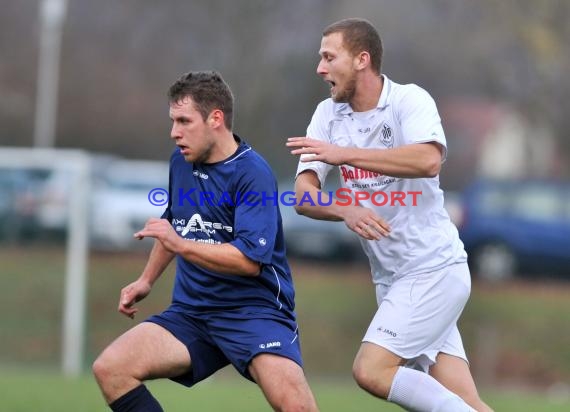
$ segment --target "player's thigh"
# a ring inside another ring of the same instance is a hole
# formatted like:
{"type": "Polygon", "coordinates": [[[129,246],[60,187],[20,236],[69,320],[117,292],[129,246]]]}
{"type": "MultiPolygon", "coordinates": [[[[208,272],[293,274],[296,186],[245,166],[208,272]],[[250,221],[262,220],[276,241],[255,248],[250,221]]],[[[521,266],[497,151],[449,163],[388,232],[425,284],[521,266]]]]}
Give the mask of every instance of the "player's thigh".
{"type": "Polygon", "coordinates": [[[403,358],[386,348],[370,342],[363,342],[355,358],[354,363],[354,367],[365,367],[374,370],[383,370],[402,365],[405,362],[403,358]]]}
{"type": "Polygon", "coordinates": [[[109,345],[100,356],[97,361],[112,367],[119,371],[140,380],[174,377],[182,374],[190,369],[191,361],[187,347],[163,327],[151,322],[143,322],[126,332],[109,345]]]}
{"type": "Polygon", "coordinates": [[[293,399],[304,399],[308,402],[313,398],[303,370],[299,364],[289,358],[277,355],[267,353],[263,353],[254,357],[250,363],[248,370],[251,375],[272,405],[280,404],[284,401],[293,397],[293,399]]]}
{"type": "Polygon", "coordinates": [[[429,374],[447,388],[471,404],[478,401],[479,397],[469,366],[466,360],[459,357],[443,353],[439,353],[436,359],[436,363],[429,368],[429,374]]]}

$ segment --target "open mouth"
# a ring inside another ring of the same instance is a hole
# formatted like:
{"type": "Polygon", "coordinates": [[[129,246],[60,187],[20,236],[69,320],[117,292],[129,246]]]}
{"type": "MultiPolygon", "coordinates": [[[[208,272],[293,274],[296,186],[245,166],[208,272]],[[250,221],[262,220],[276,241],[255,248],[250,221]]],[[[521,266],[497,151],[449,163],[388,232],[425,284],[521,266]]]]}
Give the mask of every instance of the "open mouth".
{"type": "Polygon", "coordinates": [[[182,145],[177,145],[177,147],[181,150],[179,151],[183,154],[186,154],[189,150],[190,149],[186,146],[182,145]]]}
{"type": "Polygon", "coordinates": [[[334,90],[336,86],[336,82],[335,82],[331,80],[327,80],[327,82],[330,86],[331,93],[333,90],[334,92],[334,90]]]}

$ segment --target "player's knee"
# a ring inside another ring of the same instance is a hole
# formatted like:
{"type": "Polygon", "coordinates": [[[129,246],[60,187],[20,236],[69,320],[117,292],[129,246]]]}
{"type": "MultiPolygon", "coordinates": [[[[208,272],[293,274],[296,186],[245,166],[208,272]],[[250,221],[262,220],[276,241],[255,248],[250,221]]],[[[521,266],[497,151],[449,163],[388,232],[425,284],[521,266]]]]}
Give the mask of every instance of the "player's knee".
{"type": "Polygon", "coordinates": [[[113,374],[122,369],[118,364],[109,350],[105,350],[94,362],[92,366],[92,372],[96,379],[100,384],[103,382],[108,381],[113,374]]]}
{"type": "Polygon", "coordinates": [[[92,372],[94,376],[98,383],[100,383],[106,380],[106,378],[109,374],[110,370],[108,365],[105,361],[100,355],[94,362],[92,365],[92,372]]]}
{"type": "Polygon", "coordinates": [[[374,370],[363,362],[354,361],[352,372],[353,377],[356,382],[361,388],[374,395],[386,399],[389,393],[390,384],[384,381],[383,376],[380,370],[374,370]]]}
{"type": "Polygon", "coordinates": [[[286,385],[283,386],[281,391],[272,393],[268,398],[272,406],[276,411],[287,412],[318,412],[318,408],[314,397],[307,384],[303,385],[295,384],[290,386],[286,385]]]}

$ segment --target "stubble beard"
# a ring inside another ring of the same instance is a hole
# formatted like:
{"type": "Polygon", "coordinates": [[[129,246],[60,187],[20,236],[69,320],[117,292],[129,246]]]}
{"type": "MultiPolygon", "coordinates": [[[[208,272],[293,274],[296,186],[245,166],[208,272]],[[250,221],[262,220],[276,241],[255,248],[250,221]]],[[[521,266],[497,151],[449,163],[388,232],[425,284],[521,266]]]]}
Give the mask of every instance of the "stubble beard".
{"type": "Polygon", "coordinates": [[[206,147],[202,148],[202,150],[198,153],[191,154],[191,155],[187,157],[185,155],[185,161],[191,163],[207,163],[209,160],[211,156],[214,147],[214,143],[210,142],[206,147]]]}
{"type": "Polygon", "coordinates": [[[356,79],[353,77],[347,81],[345,88],[337,93],[337,94],[331,97],[335,103],[350,103],[355,96],[356,88],[356,79]]]}
{"type": "Polygon", "coordinates": [[[208,147],[199,154],[194,161],[194,163],[207,163],[210,158],[212,152],[213,146],[213,145],[208,147]]]}

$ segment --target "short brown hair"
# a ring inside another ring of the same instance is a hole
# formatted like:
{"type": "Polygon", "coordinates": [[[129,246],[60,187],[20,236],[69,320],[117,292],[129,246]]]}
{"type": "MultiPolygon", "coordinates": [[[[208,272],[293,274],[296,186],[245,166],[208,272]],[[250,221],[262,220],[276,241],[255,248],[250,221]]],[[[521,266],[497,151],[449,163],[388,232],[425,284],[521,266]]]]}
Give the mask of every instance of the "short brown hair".
{"type": "Polygon", "coordinates": [[[380,74],[382,61],[383,49],[382,42],[379,34],[372,24],[368,21],[364,19],[354,18],[347,18],[333,23],[324,29],[323,36],[338,32],[343,35],[343,42],[345,47],[352,55],[356,55],[364,50],[370,54],[372,69],[378,74],[380,74]]]}
{"type": "Polygon", "coordinates": [[[179,78],[175,83],[171,85],[168,91],[168,95],[169,103],[179,102],[186,97],[190,97],[193,100],[196,110],[199,111],[203,119],[206,120],[208,116],[213,110],[218,109],[224,113],[224,124],[228,130],[232,131],[233,115],[233,96],[229,87],[220,74],[214,71],[195,71],[186,73],[179,78]]]}

